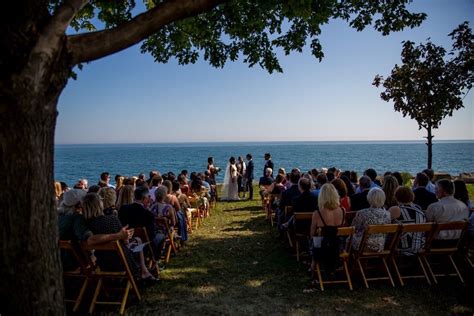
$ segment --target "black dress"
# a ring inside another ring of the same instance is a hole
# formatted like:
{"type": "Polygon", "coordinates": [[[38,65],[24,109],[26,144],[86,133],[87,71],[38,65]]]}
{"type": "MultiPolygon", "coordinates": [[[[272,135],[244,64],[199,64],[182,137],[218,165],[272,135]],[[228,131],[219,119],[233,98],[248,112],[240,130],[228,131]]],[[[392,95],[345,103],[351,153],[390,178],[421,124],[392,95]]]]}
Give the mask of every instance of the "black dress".
{"type": "MultiPolygon", "coordinates": [[[[119,232],[122,228],[122,224],[116,215],[103,215],[92,219],[88,222],[88,226],[93,233],[94,234],[111,234],[119,232]]],[[[120,263],[118,256],[107,254],[103,254],[96,252],[95,255],[97,259],[99,266],[104,267],[111,270],[120,270],[124,268],[120,263]]],[[[134,253],[127,247],[121,242],[126,258],[129,266],[133,275],[137,278],[140,274],[140,271],[138,261],[138,253],[134,253]]]]}

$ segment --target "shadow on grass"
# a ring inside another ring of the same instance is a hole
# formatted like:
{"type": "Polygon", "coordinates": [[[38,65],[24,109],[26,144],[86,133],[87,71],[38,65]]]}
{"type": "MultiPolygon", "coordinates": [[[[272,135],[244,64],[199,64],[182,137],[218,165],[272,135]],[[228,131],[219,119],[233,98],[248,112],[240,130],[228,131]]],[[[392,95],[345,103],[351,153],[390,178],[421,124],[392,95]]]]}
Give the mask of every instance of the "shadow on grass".
{"type": "Polygon", "coordinates": [[[188,314],[192,313],[207,314],[248,314],[307,315],[340,313],[357,314],[436,314],[442,311],[447,311],[455,302],[455,293],[461,288],[456,284],[450,284],[446,287],[429,288],[422,283],[410,283],[407,287],[394,289],[383,283],[371,285],[371,289],[365,290],[357,283],[355,291],[351,292],[344,286],[331,286],[324,292],[320,292],[310,285],[310,277],[304,265],[296,262],[295,258],[287,253],[282,245],[271,233],[263,213],[256,213],[260,208],[255,202],[239,206],[239,202],[220,205],[212,217],[206,220],[200,229],[191,235],[188,244],[171,262],[162,274],[162,283],[145,291],[143,300],[140,305],[130,308],[128,314],[188,314]],[[233,210],[221,210],[225,207],[233,207],[233,210]]]}

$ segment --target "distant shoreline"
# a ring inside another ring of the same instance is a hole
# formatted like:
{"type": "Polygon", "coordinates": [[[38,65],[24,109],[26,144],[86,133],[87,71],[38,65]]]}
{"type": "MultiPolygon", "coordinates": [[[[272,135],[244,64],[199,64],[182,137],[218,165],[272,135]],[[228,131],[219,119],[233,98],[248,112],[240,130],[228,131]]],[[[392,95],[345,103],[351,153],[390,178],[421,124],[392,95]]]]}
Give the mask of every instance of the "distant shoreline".
{"type": "MultiPolygon", "coordinates": [[[[226,145],[259,145],[264,144],[269,145],[296,144],[333,145],[352,144],[424,144],[426,140],[346,140],[309,141],[299,140],[295,140],[293,141],[207,141],[185,142],[150,142],[124,143],[120,142],[114,143],[59,143],[54,146],[135,146],[150,146],[154,145],[161,146],[190,146],[207,145],[211,146],[226,145]]],[[[457,144],[468,143],[474,143],[474,139],[439,139],[433,141],[434,144],[459,143],[457,144]]]]}

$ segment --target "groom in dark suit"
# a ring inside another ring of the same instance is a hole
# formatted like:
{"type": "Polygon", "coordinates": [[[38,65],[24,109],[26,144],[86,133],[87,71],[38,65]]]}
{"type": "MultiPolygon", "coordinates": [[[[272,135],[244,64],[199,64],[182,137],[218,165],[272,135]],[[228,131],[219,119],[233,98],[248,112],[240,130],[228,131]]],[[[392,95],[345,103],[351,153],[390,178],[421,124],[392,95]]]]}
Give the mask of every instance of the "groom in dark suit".
{"type": "Polygon", "coordinates": [[[247,154],[246,157],[248,161],[248,162],[245,175],[247,182],[246,180],[246,184],[248,187],[249,195],[249,199],[252,200],[253,198],[253,188],[254,170],[254,166],[252,156],[251,154],[247,154]]]}

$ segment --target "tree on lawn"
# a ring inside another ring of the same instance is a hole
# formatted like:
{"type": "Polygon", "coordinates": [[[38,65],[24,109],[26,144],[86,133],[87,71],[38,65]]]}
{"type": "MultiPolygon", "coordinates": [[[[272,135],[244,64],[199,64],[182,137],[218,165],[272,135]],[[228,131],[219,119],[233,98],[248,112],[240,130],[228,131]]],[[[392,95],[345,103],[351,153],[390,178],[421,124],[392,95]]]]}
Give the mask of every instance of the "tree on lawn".
{"type": "Polygon", "coordinates": [[[472,32],[469,26],[468,22],[464,22],[449,34],[453,41],[452,48],[449,53],[442,47],[436,45],[429,41],[416,47],[412,41],[404,41],[401,56],[402,65],[397,65],[391,70],[391,75],[384,80],[382,76],[376,75],[373,83],[377,88],[381,85],[386,89],[381,94],[381,98],[386,101],[393,100],[395,111],[416,120],[420,129],[425,128],[427,132],[427,139],[428,155],[427,168],[432,169],[432,140],[434,136],[431,131],[438,128],[445,116],[452,116],[454,111],[464,107],[463,100],[471,88],[473,81],[474,59],[474,45],[472,32]]]}
{"type": "Polygon", "coordinates": [[[1,221],[0,292],[1,301],[0,313],[5,315],[44,314],[63,314],[63,294],[61,272],[57,243],[57,215],[55,209],[53,182],[53,152],[58,99],[69,78],[77,75],[72,71],[83,64],[118,52],[142,41],[142,51],[151,53],[157,62],[165,62],[174,57],[181,64],[195,63],[201,54],[213,67],[223,67],[227,60],[235,61],[240,58],[251,66],[258,65],[271,72],[282,71],[274,51],[282,50],[287,54],[294,51],[301,52],[308,42],[312,53],[319,60],[324,56],[319,39],[321,27],[332,19],[343,19],[360,32],[369,24],[384,35],[410,27],[418,26],[425,19],[425,13],[410,13],[405,7],[411,0],[371,1],[345,0],[340,1],[288,0],[257,1],[253,0],[144,0],[144,6],[136,6],[135,0],[18,0],[4,2],[0,15],[0,214],[1,221]],[[100,23],[103,29],[97,31],[95,23],[100,23]]]}

